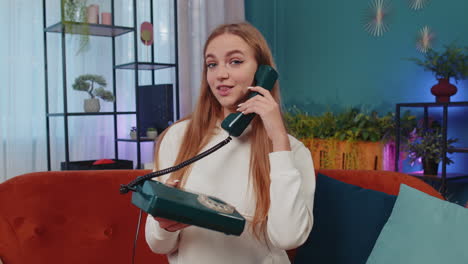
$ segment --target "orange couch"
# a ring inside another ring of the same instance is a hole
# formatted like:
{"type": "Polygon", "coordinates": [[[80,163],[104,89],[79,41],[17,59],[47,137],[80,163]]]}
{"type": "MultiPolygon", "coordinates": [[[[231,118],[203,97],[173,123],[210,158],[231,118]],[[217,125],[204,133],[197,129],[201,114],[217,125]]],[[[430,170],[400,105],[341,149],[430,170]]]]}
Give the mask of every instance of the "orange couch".
{"type": "MultiPolygon", "coordinates": [[[[60,171],[31,173],[15,177],[0,184],[0,258],[3,264],[20,264],[24,263],[45,264],[83,264],[100,264],[104,263],[127,264],[131,263],[132,250],[138,218],[138,209],[130,203],[131,195],[119,195],[119,184],[125,184],[136,177],[150,172],[145,170],[97,170],[95,171],[60,171]]],[[[318,170],[318,172],[351,184],[392,194],[398,193],[400,183],[404,183],[434,196],[442,198],[438,192],[423,182],[406,174],[384,171],[318,170]]],[[[144,237],[144,223],[147,215],[143,216],[136,252],[136,263],[167,263],[166,256],[152,253],[146,245],[144,237]]],[[[293,250],[287,253],[293,260],[295,251],[293,250]]]]}

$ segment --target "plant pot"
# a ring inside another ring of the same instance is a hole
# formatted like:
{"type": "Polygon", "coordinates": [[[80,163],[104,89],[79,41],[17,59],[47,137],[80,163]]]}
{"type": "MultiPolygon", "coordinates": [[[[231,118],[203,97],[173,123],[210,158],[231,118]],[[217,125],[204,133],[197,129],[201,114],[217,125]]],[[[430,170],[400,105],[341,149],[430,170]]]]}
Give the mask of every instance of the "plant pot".
{"type": "Polygon", "coordinates": [[[315,168],[320,169],[349,169],[372,170],[382,170],[383,150],[383,144],[379,142],[368,142],[358,141],[354,142],[344,141],[340,141],[332,139],[313,139],[307,138],[301,140],[311,153],[315,168]]]}
{"type": "Polygon", "coordinates": [[[147,131],[146,133],[147,137],[151,139],[155,139],[157,137],[158,133],[157,131],[147,131]]]}
{"type": "Polygon", "coordinates": [[[424,175],[437,176],[439,163],[436,162],[432,159],[428,159],[422,158],[422,163],[423,167],[424,175]]]}
{"type": "Polygon", "coordinates": [[[451,96],[457,93],[457,87],[449,82],[449,79],[438,79],[439,83],[435,85],[431,88],[431,93],[436,96],[436,102],[441,103],[446,103],[450,102],[450,96],[451,96]]]}
{"type": "Polygon", "coordinates": [[[85,99],[84,102],[84,111],[87,112],[99,112],[100,110],[100,103],[98,98],[92,98],[90,99],[85,99]]]}
{"type": "Polygon", "coordinates": [[[134,140],[137,139],[137,135],[136,131],[131,131],[130,134],[130,138],[134,140]]]}
{"type": "Polygon", "coordinates": [[[85,7],[84,2],[78,1],[66,0],[64,3],[64,10],[65,12],[64,17],[66,21],[78,22],[81,23],[85,21],[86,9],[86,5],[85,7]]]}
{"type": "MultiPolygon", "coordinates": [[[[395,167],[396,149],[396,145],[395,141],[392,140],[385,144],[384,144],[382,156],[382,169],[385,170],[390,171],[394,171],[395,167]]],[[[406,159],[406,152],[402,151],[399,151],[399,157],[398,166],[400,170],[403,166],[403,160],[406,159]]]]}

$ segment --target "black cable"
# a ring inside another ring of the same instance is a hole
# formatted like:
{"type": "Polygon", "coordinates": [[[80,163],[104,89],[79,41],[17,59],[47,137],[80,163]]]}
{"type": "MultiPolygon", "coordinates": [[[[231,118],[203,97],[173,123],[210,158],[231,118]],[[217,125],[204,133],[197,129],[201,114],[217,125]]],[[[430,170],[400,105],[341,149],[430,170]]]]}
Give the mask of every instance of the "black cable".
{"type": "Polygon", "coordinates": [[[136,249],[137,243],[139,232],[140,226],[142,215],[142,211],[140,208],[139,213],[139,215],[137,227],[136,232],[133,248],[132,253],[132,264],[134,264],[135,257],[136,253],[136,249]]]}
{"type": "MultiPolygon", "coordinates": [[[[198,155],[175,166],[162,170],[150,173],[146,175],[138,177],[126,185],[121,185],[120,190],[120,194],[125,194],[131,191],[136,191],[135,186],[144,182],[145,181],[155,177],[159,177],[166,174],[176,171],[190,164],[203,158],[219,149],[230,142],[232,139],[230,135],[227,138],[213,147],[198,155]]],[[[135,254],[136,256],[136,248],[140,226],[142,214],[142,210],[140,208],[138,222],[136,232],[133,248],[132,255],[132,264],[134,264],[135,254]]]]}
{"type": "Polygon", "coordinates": [[[143,176],[138,177],[126,185],[122,184],[120,188],[120,193],[125,194],[131,191],[136,191],[135,186],[144,182],[152,178],[159,177],[166,174],[176,171],[184,167],[189,165],[194,162],[199,160],[214,152],[230,142],[233,139],[229,135],[227,138],[213,147],[198,155],[175,166],[169,168],[154,172],[148,174],[143,176]]]}

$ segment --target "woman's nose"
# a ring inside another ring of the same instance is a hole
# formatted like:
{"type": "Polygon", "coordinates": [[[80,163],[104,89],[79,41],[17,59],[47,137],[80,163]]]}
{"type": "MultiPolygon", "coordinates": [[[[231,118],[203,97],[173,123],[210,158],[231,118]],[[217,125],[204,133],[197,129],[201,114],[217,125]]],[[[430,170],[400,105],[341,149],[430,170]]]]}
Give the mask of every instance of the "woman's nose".
{"type": "Polygon", "coordinates": [[[228,69],[224,66],[220,66],[219,68],[218,66],[217,77],[219,79],[225,79],[229,78],[229,73],[228,69]]]}

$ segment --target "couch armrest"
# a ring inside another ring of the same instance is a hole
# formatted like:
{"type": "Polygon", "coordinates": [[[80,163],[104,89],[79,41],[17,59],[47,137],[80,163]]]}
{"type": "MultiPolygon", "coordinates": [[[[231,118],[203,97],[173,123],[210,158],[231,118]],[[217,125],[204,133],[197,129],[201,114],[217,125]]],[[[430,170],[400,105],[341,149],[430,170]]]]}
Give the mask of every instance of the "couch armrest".
{"type": "MultiPolygon", "coordinates": [[[[22,263],[20,252],[20,246],[16,235],[13,228],[9,222],[4,217],[0,216],[0,264],[17,263],[22,263]]],[[[4,213],[0,211],[0,215],[4,215],[4,213]]]]}

